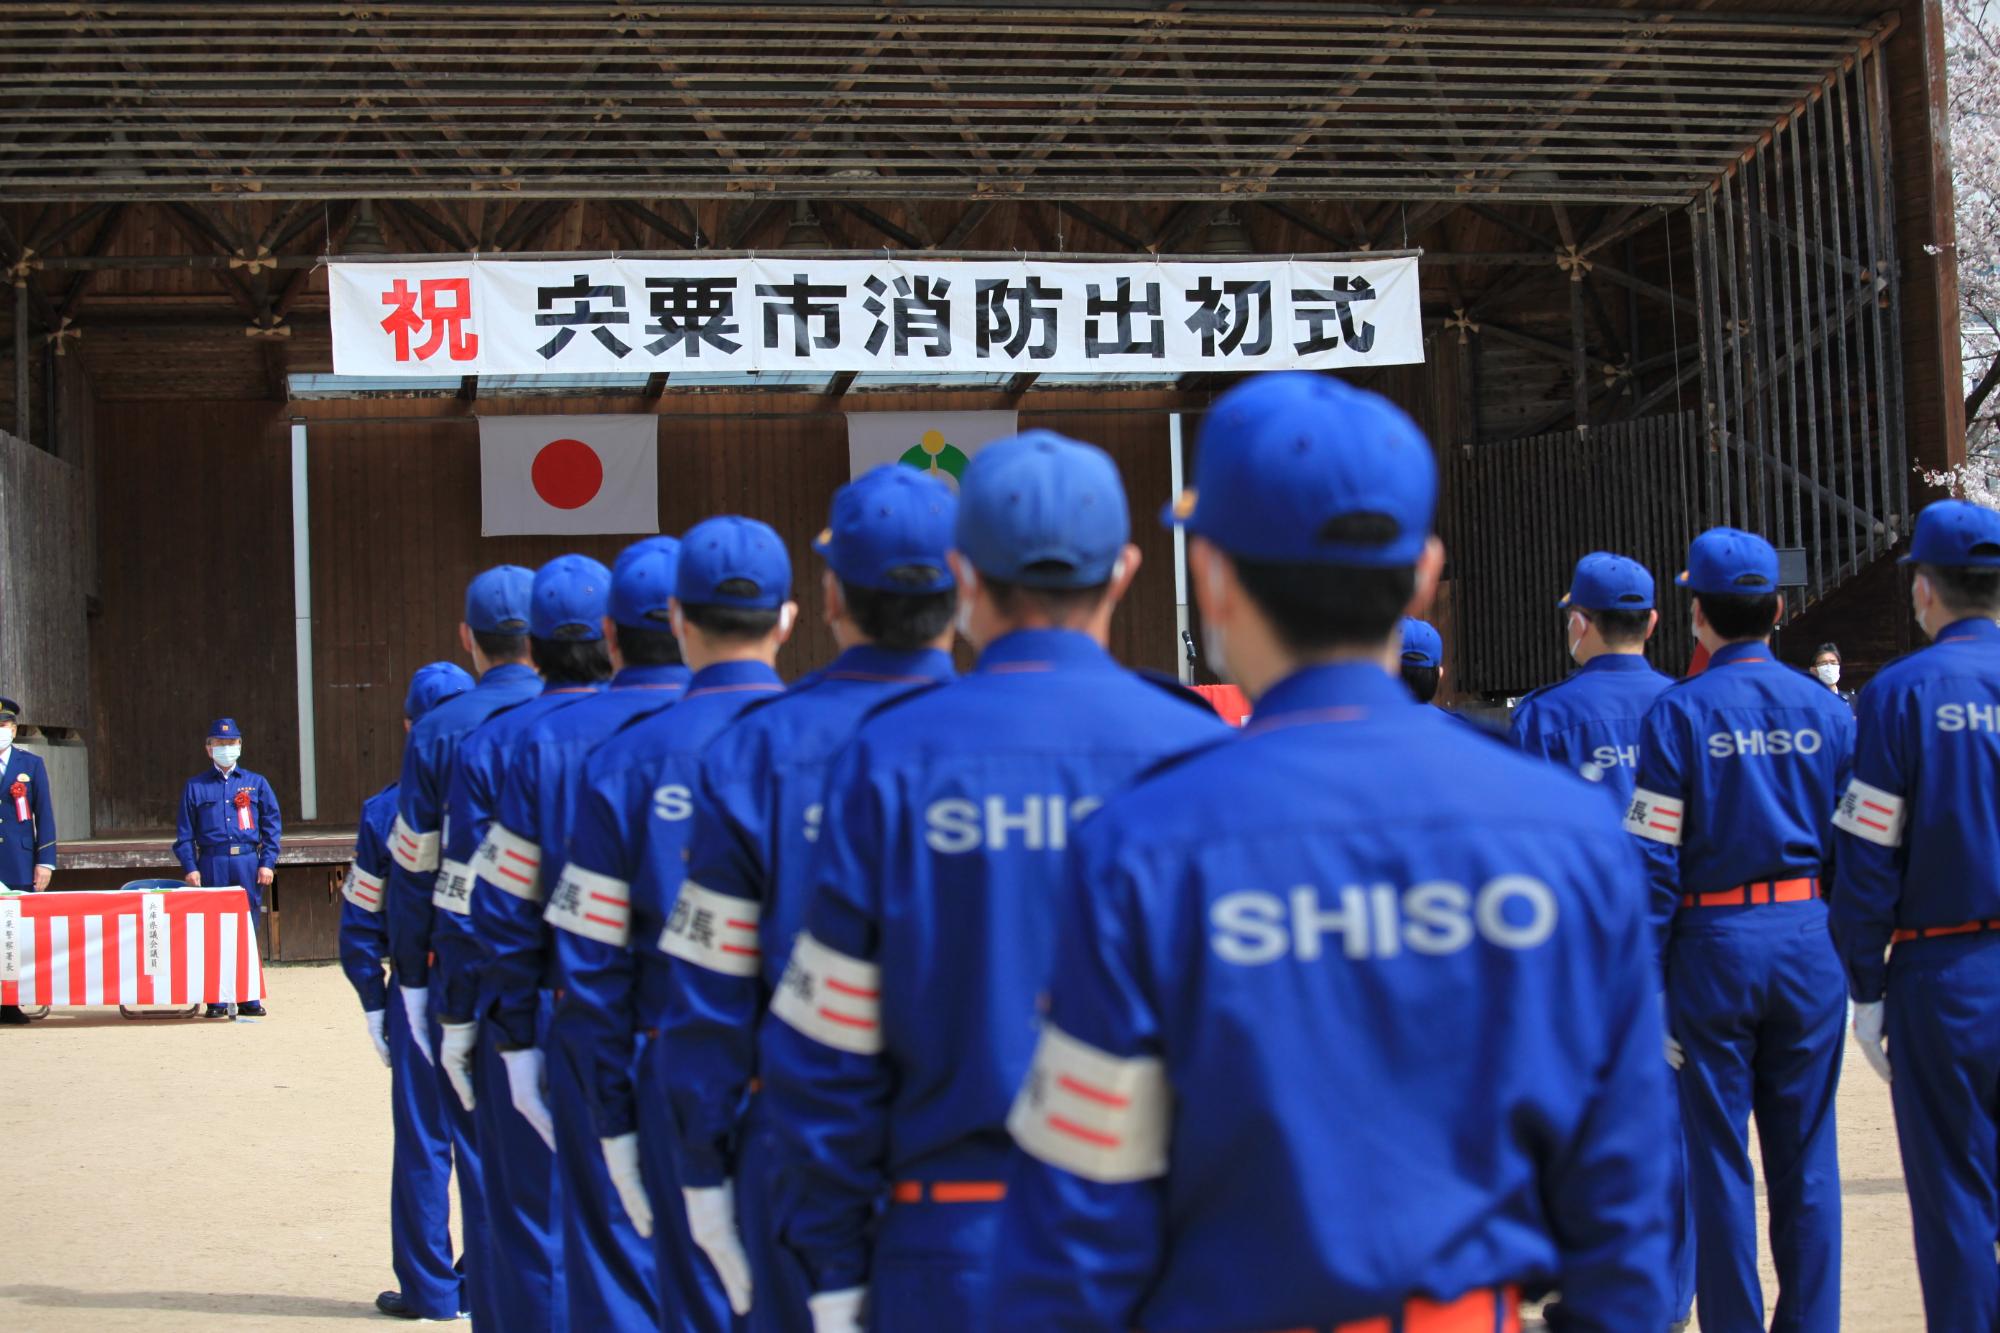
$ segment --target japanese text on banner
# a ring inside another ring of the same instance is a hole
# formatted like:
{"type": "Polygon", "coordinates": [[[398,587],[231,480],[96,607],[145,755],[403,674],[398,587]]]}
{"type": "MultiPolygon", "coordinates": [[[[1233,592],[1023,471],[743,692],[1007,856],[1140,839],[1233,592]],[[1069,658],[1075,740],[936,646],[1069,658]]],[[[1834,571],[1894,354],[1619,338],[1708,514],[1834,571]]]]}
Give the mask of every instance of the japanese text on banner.
{"type": "Polygon", "coordinates": [[[1423,361],[1417,259],[1082,262],[923,260],[789,260],[780,256],[749,259],[500,261],[396,264],[337,263],[330,266],[335,368],[338,374],[382,376],[643,372],[855,371],[1037,373],[1158,373],[1370,366],[1423,361]]]}

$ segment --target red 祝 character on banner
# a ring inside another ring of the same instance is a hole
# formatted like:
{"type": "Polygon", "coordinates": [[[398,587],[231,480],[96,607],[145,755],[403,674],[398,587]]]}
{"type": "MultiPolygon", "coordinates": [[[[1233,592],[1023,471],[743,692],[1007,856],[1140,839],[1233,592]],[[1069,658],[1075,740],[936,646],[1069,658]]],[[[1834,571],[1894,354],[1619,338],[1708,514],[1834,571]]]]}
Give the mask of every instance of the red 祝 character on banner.
{"type": "Polygon", "coordinates": [[[395,338],[395,361],[427,360],[446,344],[449,361],[471,361],[477,358],[479,339],[464,328],[472,313],[471,279],[467,278],[420,279],[416,291],[411,291],[408,280],[399,277],[391,288],[381,294],[381,303],[394,308],[381,322],[381,327],[395,338]],[[428,328],[428,339],[412,348],[412,337],[428,328]]]}
{"type": "Polygon", "coordinates": [[[236,810],[237,827],[241,830],[250,830],[253,826],[253,817],[251,811],[251,792],[246,789],[237,791],[233,799],[236,810]]]}
{"type": "Polygon", "coordinates": [[[28,787],[24,781],[15,780],[9,788],[9,794],[13,800],[17,820],[24,822],[30,819],[30,811],[27,799],[28,787]]]}

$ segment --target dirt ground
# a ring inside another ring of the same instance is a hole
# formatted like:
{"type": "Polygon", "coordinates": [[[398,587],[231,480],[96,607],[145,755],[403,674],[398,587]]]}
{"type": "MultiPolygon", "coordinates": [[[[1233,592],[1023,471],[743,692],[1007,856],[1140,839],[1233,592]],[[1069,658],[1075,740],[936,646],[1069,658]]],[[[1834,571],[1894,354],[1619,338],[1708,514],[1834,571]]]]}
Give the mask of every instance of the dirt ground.
{"type": "MultiPolygon", "coordinates": [[[[233,1023],[123,1021],[114,1011],[62,1011],[30,1028],[0,1030],[0,1079],[13,1149],[0,1156],[0,1195],[14,1212],[0,1248],[0,1327],[22,1333],[113,1330],[334,1330],[374,1318],[372,1296],[389,1285],[387,1195],[390,1144],[386,1074],[369,1045],[352,992],[331,965],[270,970],[271,1019],[233,1023]]],[[[1844,1326],[1884,1333],[1923,1328],[1909,1222],[1886,1088],[1851,1053],[1839,1107],[1845,1202],[1844,1326]]]]}

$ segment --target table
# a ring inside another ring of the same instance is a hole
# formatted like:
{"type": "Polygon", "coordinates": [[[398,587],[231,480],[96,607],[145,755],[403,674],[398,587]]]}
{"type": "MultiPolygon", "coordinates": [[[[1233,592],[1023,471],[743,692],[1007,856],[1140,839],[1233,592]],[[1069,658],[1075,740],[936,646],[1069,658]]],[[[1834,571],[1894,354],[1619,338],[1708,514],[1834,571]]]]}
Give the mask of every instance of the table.
{"type": "Polygon", "coordinates": [[[139,891],[57,892],[0,895],[0,1003],[21,1005],[186,1007],[191,1005],[261,1002],[266,992],[245,890],[234,887],[139,891]]]}

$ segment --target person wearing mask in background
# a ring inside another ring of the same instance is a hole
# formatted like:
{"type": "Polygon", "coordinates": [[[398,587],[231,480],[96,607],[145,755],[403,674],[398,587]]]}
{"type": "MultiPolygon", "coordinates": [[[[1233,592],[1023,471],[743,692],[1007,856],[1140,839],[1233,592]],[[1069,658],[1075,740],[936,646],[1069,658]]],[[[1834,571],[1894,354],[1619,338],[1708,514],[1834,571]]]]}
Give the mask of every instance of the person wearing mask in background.
{"type": "Polygon", "coordinates": [[[1030,1064],[1040,1003],[1055,959],[1068,839],[1103,801],[1160,758],[1232,734],[1198,695],[1122,668],[1106,649],[1113,613],[1140,568],[1118,468],[1101,449],[1037,429],[987,446],[963,475],[951,563],[959,591],[959,629],[981,652],[972,674],[879,707],[831,766],[799,932],[761,1032],[760,1066],[778,1160],[780,1242],[805,1272],[816,1333],[985,1328],[993,1298],[992,1266],[1009,1159],[1007,1109],[1030,1064]]]}
{"type": "Polygon", "coordinates": [[[478,1021],[487,943],[478,935],[470,913],[479,871],[498,874],[491,862],[475,864],[493,819],[506,769],[520,740],[537,721],[599,693],[611,670],[602,627],[610,590],[610,573],[601,563],[577,553],[552,558],[535,573],[530,592],[529,649],[543,688],[536,696],[494,714],[464,736],[453,758],[434,904],[438,911],[433,938],[432,999],[441,1023],[439,1064],[460,1106],[474,1117],[486,1205],[495,1308],[485,1327],[522,1333],[566,1333],[568,1312],[551,1136],[545,1123],[528,1119],[511,1095],[509,1067],[519,1065],[539,1085],[541,1064],[535,1048],[502,1051],[498,1029],[478,1021]]]}
{"type": "MultiPolygon", "coordinates": [[[[225,717],[210,723],[205,744],[211,768],[187,780],[179,807],[174,853],[189,886],[242,887],[248,900],[252,931],[261,931],[265,889],[272,884],[281,844],[281,820],[277,801],[266,778],[239,767],[243,737],[234,719],[225,717]]],[[[238,1006],[208,1005],[205,1017],[266,1016],[265,1005],[251,1000],[238,1006]]]]}
{"type": "Polygon", "coordinates": [[[630,545],[614,563],[605,634],[614,674],[609,688],[539,718],[513,744],[495,815],[476,860],[479,878],[472,900],[472,921],[488,951],[480,1000],[481,1019],[498,1033],[512,1104],[532,1124],[546,1126],[553,1140],[568,1321],[572,1330],[651,1328],[659,1326],[659,1293],[653,1245],[636,1231],[617,1201],[585,1096],[571,1033],[550,1011],[566,986],[543,907],[546,890],[564,874],[586,757],[616,732],[681,700],[690,675],[669,624],[680,543],[662,535],[630,545]]]}
{"type": "MultiPolygon", "coordinates": [[[[449,1226],[450,1143],[429,1064],[415,1053],[396,987],[386,985],[382,969],[389,958],[383,896],[390,864],[389,839],[396,813],[398,784],[393,782],[363,802],[353,859],[343,888],[338,940],[341,965],[360,1000],[372,1045],[391,1073],[393,1148],[390,1200],[392,1268],[400,1285],[375,1297],[376,1310],[393,1317],[450,1320],[463,1313],[462,1284],[455,1266],[449,1226]]],[[[404,734],[436,705],[472,687],[471,676],[452,662],[433,662],[414,673],[404,700],[404,734]]]]}
{"type": "Polygon", "coordinates": [[[525,702],[540,692],[539,678],[531,662],[528,635],[533,572],[508,564],[483,571],[469,583],[458,639],[474,664],[475,686],[435,707],[410,732],[402,763],[397,815],[389,843],[393,862],[386,889],[386,920],[393,970],[414,1048],[439,1080],[439,1105],[449,1127],[460,1194],[466,1303],[476,1324],[493,1318],[494,1288],[486,1204],[474,1121],[437,1068],[438,1017],[431,1012],[431,960],[445,807],[455,754],[464,737],[493,714],[525,702]]]}
{"type": "Polygon", "coordinates": [[[1842,659],[1838,646],[1830,642],[1822,644],[1816,649],[1811,673],[1824,685],[1852,707],[1857,699],[1853,691],[1839,689],[1842,673],[1842,659]]]}
{"type": "Polygon", "coordinates": [[[1420,704],[1433,704],[1439,689],[1441,674],[1442,642],[1440,633],[1431,623],[1412,617],[1404,617],[1401,622],[1400,674],[1405,685],[1420,704]]]}
{"type": "Polygon", "coordinates": [[[1919,515],[1905,563],[1913,566],[1912,601],[1918,626],[1933,644],[1885,667],[1860,695],[1854,774],[1836,812],[1838,888],[1831,902],[1833,932],[1854,1004],[1854,1030],[1864,1055],[1891,1086],[1929,1328],[1944,1330],[2000,1330],[2000,1272],[1992,1242],[2000,1230],[2000,799],[2000,517],[2000,513],[1961,500],[1932,503],[1919,515]]]}
{"type": "MultiPolygon", "coordinates": [[[[46,768],[40,757],[15,746],[20,705],[10,698],[0,697],[0,794],[4,794],[5,810],[0,816],[0,887],[22,891],[46,891],[56,867],[57,834],[46,768]]],[[[23,1025],[29,1021],[17,1005],[0,1006],[0,1025],[23,1025]]]]}
{"type": "Polygon", "coordinates": [[[1828,937],[1822,879],[1832,859],[1833,811],[1847,784],[1855,737],[1852,711],[1815,680],[1776,660],[1768,642],[1784,610],[1776,551],[1763,538],[1731,528],[1714,528],[1694,539],[1678,583],[1694,593],[1693,630],[1710,655],[1706,670],[1661,692],[1642,724],[1638,777],[1624,823],[1646,854],[1668,1003],[1667,1059],[1677,1076],[1696,1229],[1697,1317],[1708,1330],[1764,1328],[1748,1126],[1754,1113],[1770,1204],[1770,1244],[1780,1292],[1771,1326],[1799,1333],[1839,1333],[1841,1208],[1835,1115],[1845,1005],[1840,967],[1828,937]]]}
{"type": "Polygon", "coordinates": [[[1193,484],[1170,512],[1188,530],[1191,580],[1227,672],[1257,703],[1242,735],[1161,764],[1087,820],[1046,902],[1056,952],[1033,1065],[1007,1123],[1016,1141],[987,1326],[997,1330],[1326,1330],[1479,1333],[1519,1330],[1521,1289],[1561,1288],[1553,1329],[1661,1333],[1666,1323],[1661,1025],[1635,850],[1579,783],[1415,703],[1398,681],[1398,617],[1431,601],[1445,554],[1431,530],[1437,474],[1422,432],[1386,399],[1316,375],[1254,377],[1217,400],[1204,421],[1193,484]]]}
{"type": "MultiPolygon", "coordinates": [[[[784,690],[774,662],[795,621],[790,560],[782,541],[768,525],[744,517],[720,515],[695,526],[683,536],[671,609],[673,629],[694,672],[682,702],[624,729],[586,760],[581,801],[566,866],[547,907],[566,986],[555,1021],[574,1036],[573,1048],[611,1181],[637,1232],[654,1238],[661,1327],[688,1333],[717,1333],[731,1326],[731,1306],[748,1298],[698,1250],[689,1230],[657,1036],[672,979],[660,944],[685,866],[700,752],[748,705],[784,690]]],[[[737,926],[718,919],[712,929],[737,936],[737,926]]]]}
{"type": "Polygon", "coordinates": [[[659,1034],[692,1233],[726,1279],[754,1289],[749,1321],[755,1333],[812,1333],[805,1276],[775,1242],[772,1202],[778,1185],[764,1101],[756,1092],[757,1033],[803,917],[806,869],[818,833],[827,767],[867,714],[894,697],[950,679],[954,584],[947,560],[957,509],[956,496],[937,479],[893,462],[880,466],[840,489],[815,549],[826,558],[822,603],[840,655],[781,694],[751,706],[703,753],[687,872],[662,942],[675,978],[659,1034]],[[739,927],[717,933],[697,927],[718,920],[753,924],[754,946],[739,927]]]}

